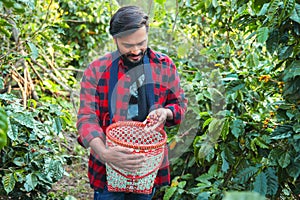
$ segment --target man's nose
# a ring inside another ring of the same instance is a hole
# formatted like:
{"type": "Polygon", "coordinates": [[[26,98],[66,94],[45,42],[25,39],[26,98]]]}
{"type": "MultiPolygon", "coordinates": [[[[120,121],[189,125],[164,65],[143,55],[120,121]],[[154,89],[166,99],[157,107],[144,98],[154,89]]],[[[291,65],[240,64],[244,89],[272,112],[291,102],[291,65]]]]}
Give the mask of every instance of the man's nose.
{"type": "Polygon", "coordinates": [[[131,53],[136,55],[139,54],[140,50],[137,45],[134,45],[130,50],[131,53]]]}

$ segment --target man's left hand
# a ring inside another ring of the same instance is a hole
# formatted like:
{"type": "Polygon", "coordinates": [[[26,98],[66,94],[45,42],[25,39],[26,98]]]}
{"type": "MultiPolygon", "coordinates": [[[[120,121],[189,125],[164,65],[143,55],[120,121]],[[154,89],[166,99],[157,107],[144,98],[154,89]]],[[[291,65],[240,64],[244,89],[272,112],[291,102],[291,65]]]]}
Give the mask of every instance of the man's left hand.
{"type": "Polygon", "coordinates": [[[150,112],[147,118],[144,122],[146,125],[145,130],[148,131],[152,131],[159,127],[163,127],[163,126],[167,119],[168,120],[172,120],[173,118],[173,114],[171,110],[167,108],[159,108],[150,112]]]}

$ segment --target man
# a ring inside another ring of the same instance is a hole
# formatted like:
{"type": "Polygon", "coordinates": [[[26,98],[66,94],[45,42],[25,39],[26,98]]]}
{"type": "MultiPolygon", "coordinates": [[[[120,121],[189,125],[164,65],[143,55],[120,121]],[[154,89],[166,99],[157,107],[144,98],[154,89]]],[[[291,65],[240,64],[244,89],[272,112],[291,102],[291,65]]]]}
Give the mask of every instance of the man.
{"type": "MultiPolygon", "coordinates": [[[[105,130],[108,125],[117,121],[128,120],[145,121],[147,117],[157,119],[157,123],[153,127],[149,127],[150,131],[159,126],[167,125],[168,126],[179,124],[183,117],[186,107],[187,100],[185,99],[183,91],[180,86],[180,81],[174,64],[168,56],[154,51],[148,48],[148,28],[149,26],[148,17],[139,7],[133,6],[126,6],[119,9],[113,16],[110,22],[110,32],[117,47],[117,51],[108,54],[92,62],[85,71],[81,82],[80,101],[80,106],[78,114],[77,128],[80,136],[79,140],[84,147],[91,147],[88,174],[91,186],[95,191],[94,200],[107,199],[132,199],[136,200],[141,199],[151,199],[154,193],[154,188],[152,194],[140,194],[117,192],[111,192],[107,190],[105,163],[110,163],[118,167],[128,171],[135,171],[142,166],[145,159],[142,155],[132,154],[130,150],[121,147],[105,148],[105,130]]],[[[166,147],[165,156],[154,183],[155,187],[166,185],[170,183],[169,165],[167,155],[167,149],[166,147]]]]}

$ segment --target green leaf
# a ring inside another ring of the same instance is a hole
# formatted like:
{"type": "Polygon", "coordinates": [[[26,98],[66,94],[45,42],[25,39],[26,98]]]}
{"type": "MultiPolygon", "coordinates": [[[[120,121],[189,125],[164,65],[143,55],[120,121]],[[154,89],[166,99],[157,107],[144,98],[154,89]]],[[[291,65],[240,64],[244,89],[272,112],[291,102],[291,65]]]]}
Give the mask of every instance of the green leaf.
{"type": "Polygon", "coordinates": [[[0,99],[3,100],[8,101],[12,101],[12,102],[17,100],[19,99],[15,97],[17,96],[10,94],[5,94],[7,93],[3,94],[0,94],[0,99]]]}
{"type": "Polygon", "coordinates": [[[266,171],[267,181],[267,194],[272,195],[272,196],[276,194],[278,189],[278,178],[274,169],[270,167],[269,168],[268,167],[266,171]]]}
{"type": "Polygon", "coordinates": [[[2,178],[2,183],[7,194],[11,192],[14,189],[15,185],[16,182],[14,178],[13,173],[8,173],[10,174],[5,174],[2,178]]]}
{"type": "Polygon", "coordinates": [[[45,163],[44,168],[45,166],[45,172],[50,180],[56,181],[62,178],[64,173],[64,169],[62,163],[58,160],[54,160],[51,158],[47,158],[46,160],[45,158],[45,163]]]}
{"type": "Polygon", "coordinates": [[[1,149],[7,145],[7,135],[9,124],[7,115],[5,111],[1,106],[0,108],[0,152],[1,150],[1,149]]]}
{"type": "Polygon", "coordinates": [[[218,107],[223,106],[218,104],[223,104],[223,105],[225,104],[224,100],[224,96],[218,89],[214,88],[208,88],[208,92],[209,92],[211,98],[209,99],[213,102],[212,105],[214,107],[218,107]]]}
{"type": "Polygon", "coordinates": [[[19,14],[21,14],[25,12],[25,9],[22,4],[17,3],[15,2],[13,6],[14,10],[19,14]]]}
{"type": "Polygon", "coordinates": [[[284,151],[281,149],[277,148],[273,148],[270,152],[268,156],[269,162],[269,163],[271,166],[275,166],[278,165],[278,161],[282,153],[283,155],[284,151]]]}
{"type": "Polygon", "coordinates": [[[180,45],[179,45],[177,49],[177,53],[178,57],[182,57],[180,58],[187,56],[188,53],[191,46],[189,43],[185,43],[180,45]]]}
{"type": "Polygon", "coordinates": [[[227,161],[226,156],[224,151],[223,150],[221,154],[222,160],[222,168],[221,168],[223,172],[227,173],[226,172],[228,171],[229,167],[229,163],[227,161]]]}
{"type": "Polygon", "coordinates": [[[186,181],[182,181],[178,183],[178,188],[184,188],[186,184],[186,181]]]}
{"type": "Polygon", "coordinates": [[[239,119],[235,119],[237,120],[234,120],[230,126],[232,134],[237,138],[241,135],[244,134],[245,130],[245,128],[244,130],[245,125],[243,121],[239,119]]]}
{"type": "Polygon", "coordinates": [[[289,165],[291,161],[291,157],[289,153],[290,152],[283,152],[285,153],[281,154],[280,158],[278,160],[279,165],[283,168],[285,168],[289,165]]]}
{"type": "Polygon", "coordinates": [[[36,60],[37,59],[39,54],[38,51],[37,47],[31,42],[27,42],[28,45],[31,51],[31,55],[34,60],[36,60]]]}
{"type": "Polygon", "coordinates": [[[4,84],[3,79],[4,78],[0,77],[0,89],[3,89],[4,88],[4,84]]]}
{"type": "Polygon", "coordinates": [[[25,165],[25,161],[23,157],[16,157],[18,158],[14,158],[13,163],[18,166],[21,167],[25,165]]]}
{"type": "Polygon", "coordinates": [[[226,192],[225,194],[225,198],[224,196],[223,200],[255,200],[253,199],[258,200],[265,200],[265,197],[255,192],[239,192],[235,191],[233,192],[226,192]]]}
{"type": "Polygon", "coordinates": [[[284,10],[284,14],[287,16],[290,16],[293,11],[294,11],[295,5],[295,0],[286,0],[284,4],[285,4],[284,10]]]}
{"type": "Polygon", "coordinates": [[[289,99],[289,101],[294,101],[295,103],[300,100],[299,86],[300,84],[300,76],[298,76],[293,79],[286,82],[284,87],[283,96],[285,99],[289,99]]]}
{"type": "Polygon", "coordinates": [[[279,49],[279,54],[278,56],[280,60],[284,60],[291,56],[293,52],[293,48],[295,47],[291,46],[284,46],[284,47],[279,49]]]}
{"type": "Polygon", "coordinates": [[[296,76],[300,76],[300,60],[296,60],[292,62],[290,66],[289,66],[284,70],[283,77],[283,81],[285,81],[285,82],[295,78],[296,76]]]}
{"type": "Polygon", "coordinates": [[[53,128],[55,132],[57,135],[61,132],[62,128],[62,126],[61,119],[59,117],[55,117],[57,118],[54,118],[53,128]]]}
{"type": "Polygon", "coordinates": [[[290,19],[300,24],[300,4],[296,3],[295,6],[295,7],[290,17],[290,19]]]}
{"type": "Polygon", "coordinates": [[[252,151],[254,151],[257,155],[258,152],[257,151],[256,142],[257,138],[253,138],[255,139],[251,140],[250,145],[252,151]]]}
{"type": "Polygon", "coordinates": [[[210,124],[213,119],[214,118],[209,118],[206,120],[205,121],[202,126],[202,130],[203,129],[210,124]]]}
{"type": "Polygon", "coordinates": [[[280,2],[281,4],[280,0],[272,0],[269,6],[268,11],[268,18],[269,16],[272,20],[273,15],[275,15],[275,12],[276,14],[278,8],[280,7],[280,2]]]}
{"type": "Polygon", "coordinates": [[[12,141],[13,139],[13,141],[18,139],[19,130],[19,126],[15,124],[11,124],[9,120],[9,129],[7,133],[7,135],[12,141]]]}
{"type": "Polygon", "coordinates": [[[163,6],[165,4],[166,0],[155,0],[155,2],[163,6]]]}
{"type": "Polygon", "coordinates": [[[254,143],[261,148],[263,148],[268,149],[269,147],[266,141],[264,141],[265,138],[258,137],[254,139],[253,138],[254,143]]]}
{"type": "Polygon", "coordinates": [[[289,176],[293,177],[294,181],[295,180],[300,176],[300,169],[299,171],[300,167],[300,162],[298,161],[299,162],[295,162],[288,166],[287,171],[289,175],[289,176]]]}
{"type": "Polygon", "coordinates": [[[209,200],[210,195],[211,197],[210,192],[202,192],[200,193],[199,193],[196,200],[209,200]]]}
{"type": "Polygon", "coordinates": [[[63,199],[66,200],[76,200],[78,199],[73,196],[69,195],[68,195],[63,199]]]}
{"type": "Polygon", "coordinates": [[[254,68],[258,66],[259,62],[258,58],[259,59],[258,55],[254,52],[250,53],[252,54],[248,54],[246,58],[247,64],[250,68],[253,67],[254,67],[254,68]]]}
{"type": "Polygon", "coordinates": [[[221,134],[223,141],[225,141],[229,132],[229,124],[228,120],[225,120],[223,126],[221,133],[221,134]]]}
{"type": "Polygon", "coordinates": [[[211,185],[211,182],[209,180],[214,178],[214,176],[210,174],[204,173],[206,174],[203,174],[196,178],[195,180],[199,182],[207,184],[207,185],[211,185]]]}
{"type": "Polygon", "coordinates": [[[218,5],[218,1],[216,0],[212,0],[212,4],[214,8],[216,8],[220,5],[218,5]]]}
{"type": "Polygon", "coordinates": [[[9,8],[13,7],[14,3],[14,1],[10,0],[2,0],[2,2],[3,2],[5,7],[9,8]]]}
{"type": "Polygon", "coordinates": [[[26,180],[24,186],[25,190],[28,192],[32,191],[37,185],[38,183],[38,179],[36,175],[32,173],[30,175],[29,173],[26,177],[26,180]]]}
{"type": "Polygon", "coordinates": [[[277,140],[281,139],[288,138],[292,135],[293,131],[292,133],[292,127],[288,125],[279,125],[279,127],[278,125],[274,131],[273,131],[271,135],[271,139],[277,140]]]}
{"type": "Polygon", "coordinates": [[[16,113],[12,116],[11,116],[15,121],[22,125],[26,126],[26,127],[34,129],[35,127],[34,121],[31,115],[32,114],[26,113],[16,113]]]}
{"type": "Polygon", "coordinates": [[[231,81],[227,87],[228,91],[227,89],[227,95],[232,94],[230,93],[234,93],[239,90],[245,87],[245,83],[241,80],[237,80],[235,81],[231,81]]]}
{"type": "Polygon", "coordinates": [[[273,30],[273,31],[269,33],[269,36],[266,42],[266,45],[267,49],[271,54],[275,52],[278,48],[279,44],[279,31],[276,29],[273,30]]]}
{"type": "Polygon", "coordinates": [[[293,127],[293,131],[296,133],[299,133],[300,131],[300,123],[297,124],[296,123],[293,127]]]}
{"type": "MultiPolygon", "coordinates": [[[[265,15],[268,9],[269,3],[264,3],[262,7],[261,8],[260,13],[259,11],[258,16],[262,16],[265,15]]],[[[261,2],[259,1],[255,1],[255,3],[261,2]]]]}
{"type": "Polygon", "coordinates": [[[171,187],[167,189],[163,197],[163,200],[169,200],[173,195],[177,189],[177,187],[171,187]]]}
{"type": "Polygon", "coordinates": [[[3,27],[1,25],[0,27],[0,32],[2,32],[6,37],[10,38],[11,34],[10,31],[9,31],[3,27]]]}
{"type": "Polygon", "coordinates": [[[12,26],[6,19],[0,18],[0,26],[10,26],[11,27],[12,26]]]}
{"type": "Polygon", "coordinates": [[[267,41],[268,37],[268,33],[269,31],[268,27],[261,27],[263,28],[259,28],[257,34],[257,39],[259,43],[263,44],[267,41]]]}
{"type": "Polygon", "coordinates": [[[25,4],[31,9],[33,10],[35,8],[36,0],[19,0],[19,1],[24,3],[25,4]]]}
{"type": "Polygon", "coordinates": [[[200,149],[199,149],[197,154],[196,155],[197,160],[202,159],[206,157],[210,154],[213,153],[213,147],[212,143],[208,142],[205,142],[201,143],[200,149]]]}
{"type": "Polygon", "coordinates": [[[253,166],[251,166],[249,167],[238,172],[238,173],[234,179],[235,182],[238,183],[242,184],[246,183],[249,179],[251,177],[258,171],[258,168],[253,166]]]}
{"type": "Polygon", "coordinates": [[[262,172],[260,173],[255,177],[254,188],[253,190],[256,192],[257,192],[262,195],[265,196],[267,192],[267,178],[265,174],[265,173],[262,172]]]}
{"type": "Polygon", "coordinates": [[[217,118],[213,118],[213,119],[209,125],[208,129],[207,136],[210,142],[214,143],[218,140],[223,128],[224,123],[226,119],[226,118],[219,119],[217,118]]]}
{"type": "Polygon", "coordinates": [[[193,179],[194,176],[191,174],[185,174],[180,177],[182,180],[188,180],[193,179]]]}

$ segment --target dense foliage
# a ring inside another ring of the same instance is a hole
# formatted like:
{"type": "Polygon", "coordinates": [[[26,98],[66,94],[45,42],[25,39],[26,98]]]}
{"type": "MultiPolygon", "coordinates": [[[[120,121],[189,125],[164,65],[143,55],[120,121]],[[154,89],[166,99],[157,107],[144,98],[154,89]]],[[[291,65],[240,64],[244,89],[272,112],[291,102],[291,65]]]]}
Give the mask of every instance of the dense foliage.
{"type": "MultiPolygon", "coordinates": [[[[186,60],[178,59],[178,66],[184,64],[184,70],[190,71],[188,75],[184,75],[191,90],[196,93],[196,99],[199,107],[194,107],[199,111],[200,119],[199,130],[194,140],[192,153],[194,157],[184,156],[174,161],[175,172],[172,187],[167,189],[167,199],[172,196],[176,199],[222,199],[225,191],[239,190],[254,191],[264,196],[274,199],[280,197],[297,198],[300,192],[299,169],[299,125],[300,81],[299,26],[300,18],[299,11],[300,5],[293,1],[228,1],[224,2],[216,1],[186,1],[179,4],[178,30],[187,32],[192,43],[189,49],[195,49],[199,52],[184,50],[186,60]],[[209,64],[204,63],[203,59],[199,59],[199,53],[204,56],[209,64]]],[[[184,42],[185,48],[188,43],[182,38],[184,42]]]]}
{"type": "Polygon", "coordinates": [[[144,2],[139,1],[85,0],[74,1],[58,0],[0,0],[0,146],[1,150],[0,171],[0,197],[6,195],[31,199],[41,199],[46,197],[53,184],[64,176],[64,165],[70,164],[71,158],[65,155],[61,143],[69,132],[73,132],[78,100],[78,84],[82,70],[90,61],[114,47],[107,32],[108,23],[112,13],[121,5],[128,3],[142,6],[151,15],[151,28],[149,34],[149,46],[170,55],[176,64],[182,78],[182,84],[189,99],[189,106],[186,119],[181,126],[168,130],[172,173],[172,185],[161,189],[155,196],[161,196],[165,199],[238,199],[244,198],[296,199],[300,193],[300,121],[300,4],[295,0],[277,1],[279,0],[219,1],[179,0],[173,1],[159,0],[144,2]]]}

